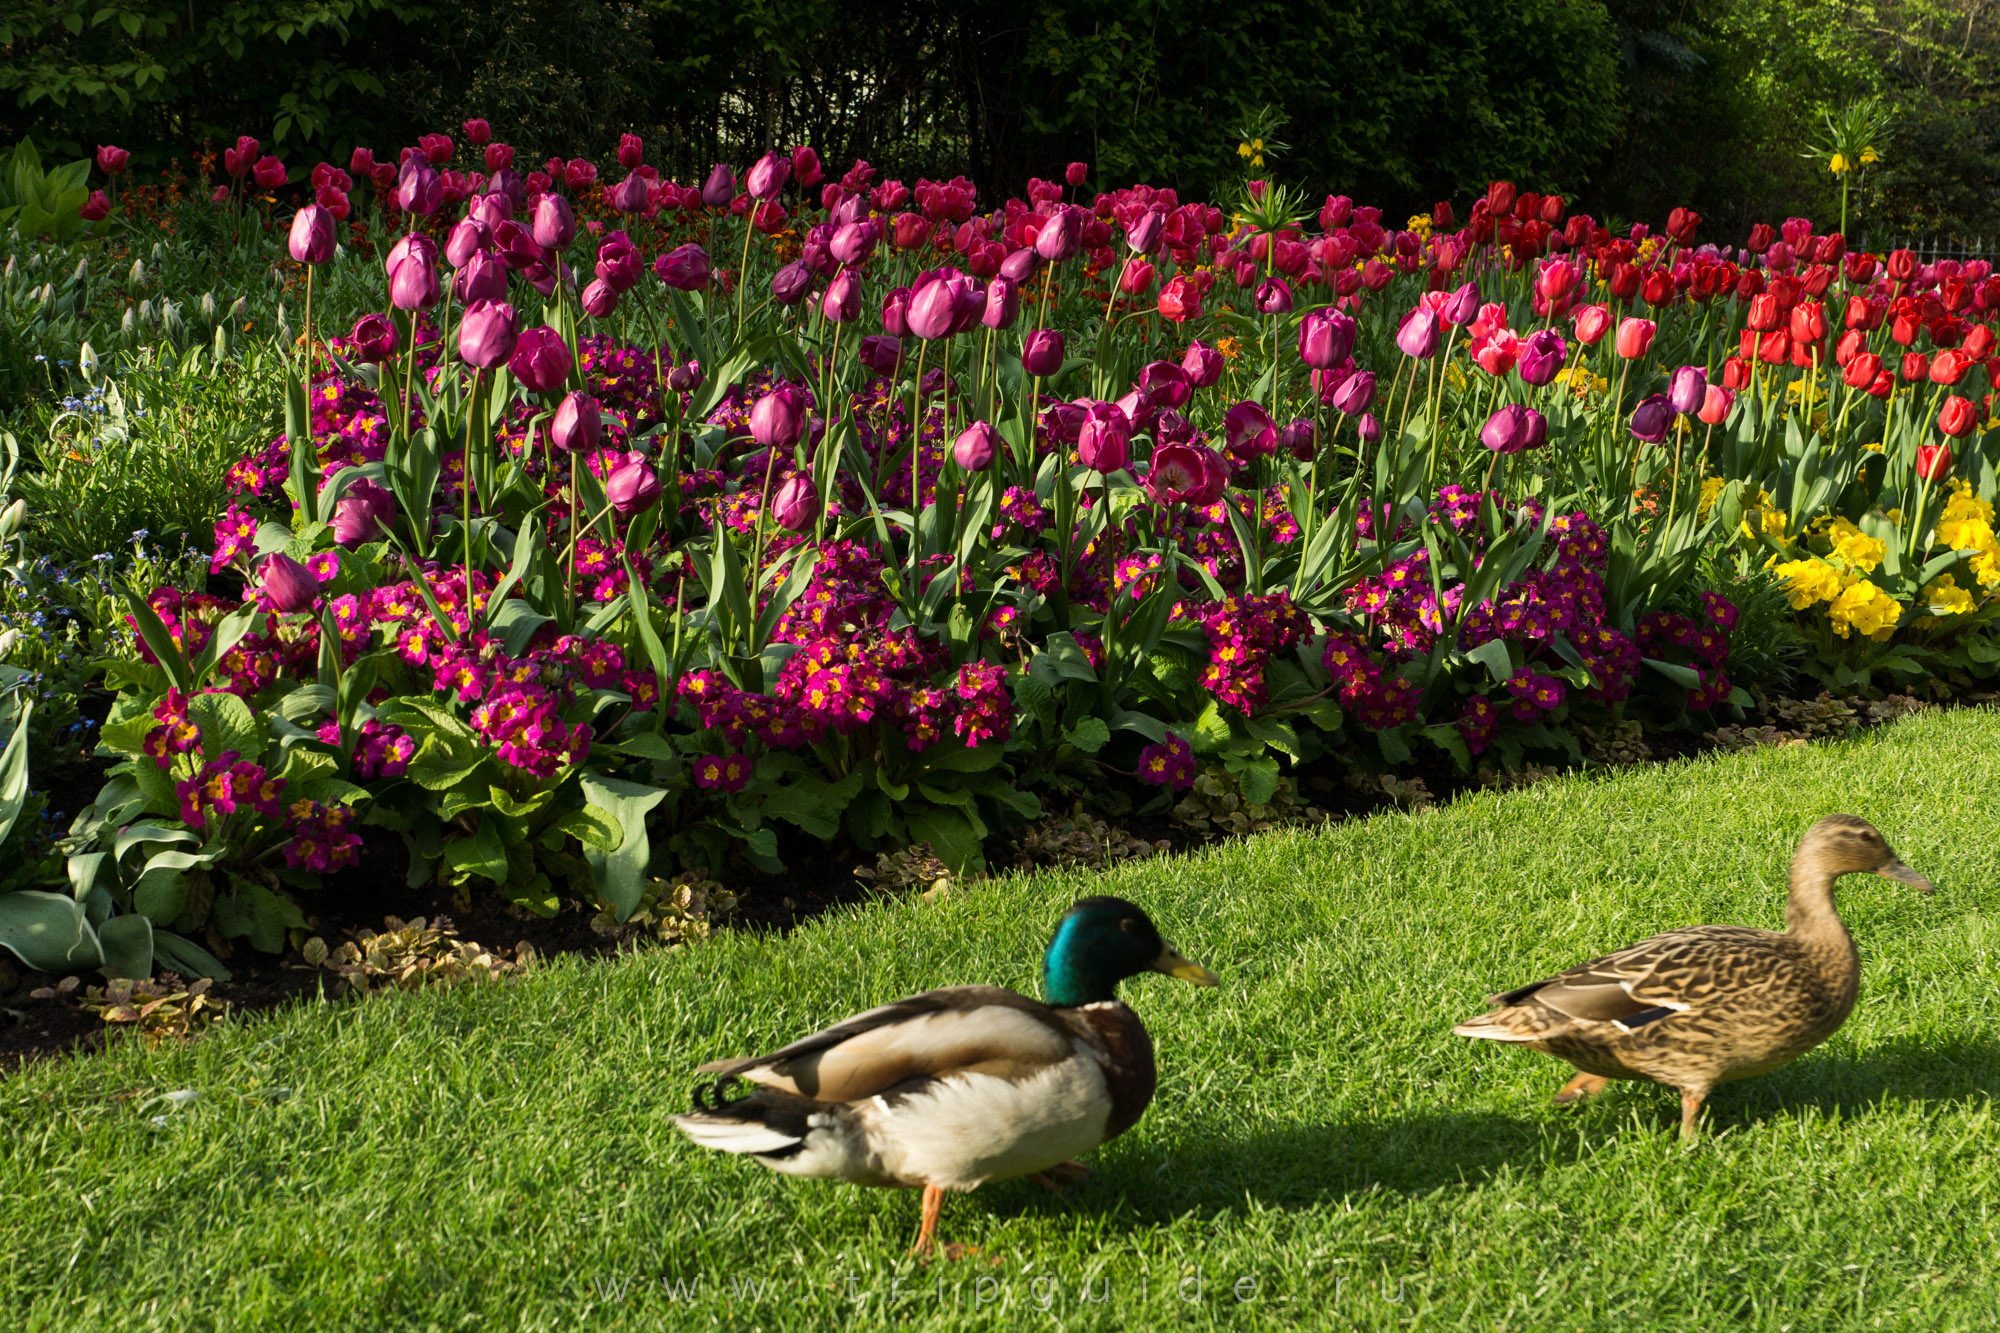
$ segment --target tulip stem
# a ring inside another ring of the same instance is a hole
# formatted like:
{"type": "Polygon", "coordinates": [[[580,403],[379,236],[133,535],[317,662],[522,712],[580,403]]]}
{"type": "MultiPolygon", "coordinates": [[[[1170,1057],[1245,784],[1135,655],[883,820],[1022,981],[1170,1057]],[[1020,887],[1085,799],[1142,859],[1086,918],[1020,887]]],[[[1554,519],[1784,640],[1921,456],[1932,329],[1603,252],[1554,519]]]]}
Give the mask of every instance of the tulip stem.
{"type": "Polygon", "coordinates": [[[919,530],[919,517],[921,505],[920,477],[923,383],[924,365],[929,341],[920,339],[911,400],[911,482],[910,513],[911,521],[910,542],[911,574],[913,586],[920,557],[919,530]]]}
{"type": "MultiPolygon", "coordinates": [[[[313,381],[312,376],[313,350],[313,327],[314,265],[308,264],[306,268],[305,322],[304,394],[306,407],[305,422],[308,449],[312,449],[312,434],[311,430],[313,381]]],[[[300,496],[301,507],[307,506],[307,497],[300,496]]]]}
{"type": "Polygon", "coordinates": [[[746,288],[748,257],[756,219],[761,208],[761,201],[752,200],[745,226],[741,260],[736,278],[736,306],[735,339],[741,341],[744,316],[744,296],[746,288]]]}
{"type": "Polygon", "coordinates": [[[472,508],[471,495],[472,439],[473,421],[476,414],[480,372],[476,367],[467,402],[464,451],[461,462],[461,481],[463,528],[462,534],[464,567],[465,607],[468,629],[472,623],[473,607],[472,574],[473,553],[471,519],[472,508]]]}

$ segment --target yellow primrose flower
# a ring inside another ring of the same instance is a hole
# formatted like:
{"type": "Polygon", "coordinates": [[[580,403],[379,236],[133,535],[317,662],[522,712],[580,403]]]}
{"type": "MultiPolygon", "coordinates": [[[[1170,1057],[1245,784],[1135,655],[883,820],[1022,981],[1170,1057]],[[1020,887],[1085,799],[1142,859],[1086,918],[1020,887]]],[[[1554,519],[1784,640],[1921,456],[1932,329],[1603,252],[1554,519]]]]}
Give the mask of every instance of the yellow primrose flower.
{"type": "Polygon", "coordinates": [[[1786,583],[1793,610],[1804,610],[1821,601],[1831,601],[1842,595],[1842,583],[1839,572],[1823,561],[1809,558],[1776,565],[1772,572],[1786,583]]]}
{"type": "Polygon", "coordinates": [[[1873,583],[1864,580],[1855,583],[1840,593],[1828,610],[1828,616],[1836,633],[1845,639],[1852,633],[1884,642],[1892,636],[1902,612],[1902,605],[1886,591],[1873,583]]]}
{"type": "Polygon", "coordinates": [[[1851,569],[1861,573],[1871,572],[1879,566],[1886,553],[1886,543],[1862,532],[1849,520],[1840,517],[1833,522],[1831,534],[1833,554],[1851,569]]]}
{"type": "Polygon", "coordinates": [[[1432,228],[1432,216],[1428,213],[1417,213],[1410,216],[1406,222],[1405,229],[1416,232],[1423,236],[1428,237],[1432,228]]]}
{"type": "Polygon", "coordinates": [[[1971,613],[1977,604],[1968,590],[1957,587],[1953,576],[1947,573],[1933,582],[1923,593],[1931,614],[1941,617],[1971,613]]]}
{"type": "Polygon", "coordinates": [[[1711,476],[1703,479],[1698,509],[1698,516],[1705,517],[1711,511],[1727,483],[1723,478],[1711,476]]]}

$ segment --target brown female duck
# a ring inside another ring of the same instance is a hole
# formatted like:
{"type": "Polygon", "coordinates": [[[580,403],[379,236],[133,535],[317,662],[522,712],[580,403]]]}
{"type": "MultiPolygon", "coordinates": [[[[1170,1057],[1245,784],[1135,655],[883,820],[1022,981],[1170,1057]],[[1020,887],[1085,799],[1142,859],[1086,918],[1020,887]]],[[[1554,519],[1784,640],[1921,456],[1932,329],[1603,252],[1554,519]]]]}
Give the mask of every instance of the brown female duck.
{"type": "Polygon", "coordinates": [[[1456,1025],[1456,1035],[1520,1044],[1565,1059],[1579,1071],[1554,1098],[1562,1104],[1595,1094],[1611,1079],[1650,1080],[1681,1090],[1683,1138],[1694,1138],[1702,1102],[1715,1085],[1778,1068],[1826,1039],[1842,1025],[1857,1000],[1860,954],[1834,904],[1833,882],[1844,873],[1874,873],[1932,892],[1931,883],[1900,861],[1873,826],[1856,816],[1833,815],[1820,819],[1804,835],[1791,861],[1785,931],[1709,924],[1663,933],[1538,982],[1488,998],[1494,1010],[1456,1025]]]}

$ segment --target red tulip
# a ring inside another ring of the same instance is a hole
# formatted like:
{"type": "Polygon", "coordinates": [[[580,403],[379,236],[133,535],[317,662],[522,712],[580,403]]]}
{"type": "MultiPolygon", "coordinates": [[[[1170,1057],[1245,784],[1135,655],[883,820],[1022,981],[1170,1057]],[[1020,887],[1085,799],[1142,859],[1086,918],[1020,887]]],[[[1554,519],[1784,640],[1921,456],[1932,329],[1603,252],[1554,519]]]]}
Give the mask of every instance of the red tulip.
{"type": "Polygon", "coordinates": [[[1066,168],[1065,179],[1070,186],[1079,186],[1083,185],[1088,175],[1088,164],[1081,162],[1070,162],[1066,168]]]}
{"type": "Polygon", "coordinates": [[[1720,385],[1709,385],[1706,389],[1703,402],[1697,413],[1698,419],[1710,425],[1723,425],[1735,404],[1736,396],[1735,391],[1720,385]]]}
{"type": "Polygon", "coordinates": [[[1740,355],[1725,358],[1723,384],[1733,390],[1741,390],[1749,385],[1751,378],[1751,367],[1749,361],[1740,355]]]}
{"type": "Polygon", "coordinates": [[[287,171],[282,161],[274,156],[266,156],[259,159],[252,168],[252,175],[255,182],[260,188],[267,190],[275,190],[284,184],[287,178],[287,171]]]}
{"type": "Polygon", "coordinates": [[[123,175],[129,165],[130,151],[114,146],[99,146],[96,153],[96,166],[107,176],[115,177],[123,175]]]}
{"type": "Polygon", "coordinates": [[[1602,305],[1589,305],[1581,308],[1575,312],[1574,329],[1578,342],[1585,345],[1594,345],[1603,339],[1610,327],[1611,317],[1608,308],[1602,305]]]}
{"type": "Polygon", "coordinates": [[[1681,245],[1690,245],[1701,222],[1701,215],[1683,207],[1676,207],[1670,211],[1666,228],[1668,236],[1681,245]]]}
{"type": "Polygon", "coordinates": [[[1817,302],[1803,302],[1793,308],[1790,320],[1791,337],[1797,342],[1816,343],[1826,335],[1826,326],[1823,309],[1817,302]]]}
{"type": "Polygon", "coordinates": [[[226,173],[233,178],[239,178],[251,171],[259,156],[261,145],[257,139],[248,135],[239,137],[234,148],[224,149],[223,160],[226,173]]]}
{"type": "Polygon", "coordinates": [[[1907,383],[1916,383],[1927,379],[1929,375],[1929,358],[1922,352],[1908,352],[1902,357],[1900,370],[1902,379],[1907,383]]]}
{"type": "Polygon", "coordinates": [[[79,208],[79,215],[84,221],[95,222],[105,219],[111,211],[111,205],[108,196],[102,191],[92,191],[79,208]]]}
{"type": "Polygon", "coordinates": [[[1948,348],[1937,353],[1932,360],[1929,370],[1929,379],[1934,383],[1950,386],[1956,386],[1977,361],[1961,348],[1948,348]]]}
{"type": "Polygon", "coordinates": [[[1490,183],[1486,197],[1487,208],[1490,215],[1497,218],[1512,215],[1517,198],[1517,189],[1511,182],[1496,181],[1490,183]]]}
{"type": "Polygon", "coordinates": [[[436,133],[420,135],[419,146],[426,159],[434,165],[442,165],[450,161],[455,151],[455,145],[448,135],[436,133]]]}
{"type": "MultiPolygon", "coordinates": [[[[1964,397],[1953,395],[1947,399],[1940,411],[1937,421],[1938,426],[1945,434],[1954,438],[1964,438],[1972,432],[1976,424],[1976,411],[1972,403],[1964,397]]],[[[1940,473],[1950,467],[1949,451],[1947,446],[1943,467],[1933,469],[1940,473]]],[[[1920,453],[1920,470],[1924,467],[1920,453]]]]}
{"type": "Polygon", "coordinates": [[[1882,358],[1874,353],[1861,352],[1853,356],[1843,367],[1843,382],[1851,388],[1864,390],[1868,389],[1882,372],[1882,358]]]}
{"type": "Polygon", "coordinates": [[[1200,318],[1202,313],[1201,292],[1185,273],[1172,278],[1163,288],[1157,300],[1157,309],[1162,316],[1175,323],[1183,323],[1200,318]]]}
{"type": "MultiPolygon", "coordinates": [[[[1916,468],[1918,477],[1927,482],[1935,482],[1948,475],[1953,464],[1953,452],[1949,444],[1927,444],[1918,446],[1916,468]]],[[[1953,431],[1946,427],[1948,433],[1963,435],[1965,431],[1953,431]]],[[[1968,415],[1971,409],[1969,403],[1967,407],[1968,415]]],[[[1954,403],[1964,400],[1954,399],[1954,403]]],[[[1941,417],[1940,426],[1944,424],[1941,417]]]]}

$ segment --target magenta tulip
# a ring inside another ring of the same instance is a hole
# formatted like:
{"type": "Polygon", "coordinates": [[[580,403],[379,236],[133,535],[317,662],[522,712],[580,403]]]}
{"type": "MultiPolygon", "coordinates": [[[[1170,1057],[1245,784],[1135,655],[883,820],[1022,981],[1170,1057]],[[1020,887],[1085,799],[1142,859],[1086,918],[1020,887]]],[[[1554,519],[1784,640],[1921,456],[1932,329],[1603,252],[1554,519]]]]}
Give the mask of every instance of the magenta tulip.
{"type": "Polygon", "coordinates": [[[1045,329],[1030,332],[1024,341],[1021,357],[1024,370],[1031,376],[1046,378],[1060,370],[1064,360],[1065,344],[1063,336],[1057,332],[1045,329]]]}
{"type": "Polygon", "coordinates": [[[353,327],[349,340],[353,346],[354,360],[364,364],[377,364],[387,361],[398,347],[398,335],[392,322],[382,314],[372,313],[362,316],[353,327]]]}
{"type": "Polygon", "coordinates": [[[1113,403],[1095,402],[1085,409],[1084,418],[1078,430],[1077,445],[1079,461],[1085,466],[1103,474],[1123,468],[1128,460],[1131,425],[1124,412],[1113,403]]]}
{"type": "Polygon", "coordinates": [[[512,306],[503,301],[481,300],[469,305],[462,315],[459,333],[460,359],[477,370],[491,370],[507,363],[518,341],[516,314],[512,306]]]}
{"type": "Polygon", "coordinates": [[[1225,414],[1224,423],[1227,448],[1232,455],[1245,459],[1272,454],[1277,445],[1275,424],[1265,409],[1254,401],[1243,401],[1229,408],[1225,414]]]}
{"type": "Polygon", "coordinates": [[[716,163],[701,189],[700,198],[703,206],[716,209],[728,208],[735,195],[735,179],[733,168],[726,164],[716,163]]]}
{"type": "Polygon", "coordinates": [[[594,319],[609,318],[616,310],[619,303],[619,293],[611,284],[600,278],[589,283],[580,295],[579,302],[584,314],[594,319]]]}
{"type": "Polygon", "coordinates": [[[1079,249],[1084,220],[1087,215],[1083,210],[1065,206],[1043,223],[1034,243],[1034,251],[1042,259],[1052,263],[1059,263],[1073,256],[1079,249]]]}
{"type": "Polygon", "coordinates": [[[844,269],[836,275],[828,285],[821,303],[822,314],[829,322],[843,324],[858,318],[861,312],[861,283],[853,271],[844,269]]]}
{"type": "Polygon", "coordinates": [[[1516,353],[1516,371],[1524,383],[1534,387],[1540,387],[1552,382],[1566,360],[1569,346],[1563,336],[1552,329],[1542,329],[1530,334],[1519,343],[1516,353]]]}
{"type": "Polygon", "coordinates": [[[1163,233],[1165,220],[1164,215],[1156,209],[1149,209],[1137,217],[1126,227],[1126,243],[1135,254],[1150,255],[1159,249],[1163,233]]]}
{"type": "Polygon", "coordinates": [[[1401,322],[1396,338],[1397,345],[1407,356],[1424,360],[1435,354],[1439,345],[1440,321],[1438,313],[1427,306],[1419,305],[1408,313],[1401,322]]]}
{"type": "Polygon", "coordinates": [[[812,527],[820,511],[819,499],[808,476],[796,473],[780,485],[772,497],[772,517],[779,526],[794,532],[803,532],[812,527]]]}
{"type": "Polygon", "coordinates": [[[666,286],[680,291],[695,291],[707,286],[712,270],[710,258],[699,244],[686,243],[669,253],[659,256],[655,263],[655,273],[666,286]]]}
{"type": "Polygon", "coordinates": [[[405,212],[425,216],[435,213],[443,203],[443,182],[436,170],[423,158],[414,155],[404,163],[400,171],[393,198],[396,207],[405,212]]]}
{"type": "Polygon", "coordinates": [[[253,179],[260,188],[267,190],[275,190],[285,184],[288,174],[287,170],[282,161],[274,156],[264,156],[257,161],[252,170],[253,179]]]}
{"type": "Polygon", "coordinates": [[[506,267],[498,258],[487,252],[482,251],[474,254],[455,276],[453,286],[455,296],[461,305],[469,306],[481,300],[504,300],[507,294],[508,276],[506,267]]]}
{"type": "Polygon", "coordinates": [[[1226,360],[1219,351],[1195,340],[1189,346],[1182,360],[1182,368],[1187,372],[1191,385],[1196,389],[1208,387],[1218,382],[1226,367],[1226,360]]]}
{"type": "Polygon", "coordinates": [[[654,469],[641,453],[631,452],[624,455],[624,459],[610,470],[605,482],[605,498],[620,515],[629,516],[651,509],[661,498],[662,488],[654,469]]]}
{"type": "Polygon", "coordinates": [[[388,275],[390,302],[397,310],[412,311],[428,308],[436,304],[441,294],[441,285],[431,252],[428,248],[413,248],[399,262],[392,253],[388,275]]]}
{"type": "Polygon", "coordinates": [[[810,408],[808,396],[804,391],[789,384],[785,384],[761,398],[753,406],[749,415],[750,432],[753,440],[765,449],[790,449],[801,438],[807,424],[810,408]]]}
{"type": "Polygon", "coordinates": [[[1298,337],[1298,348],[1301,359],[1311,368],[1324,370],[1345,362],[1351,355],[1357,332],[1356,322],[1348,315],[1330,308],[1323,308],[1309,312],[1301,321],[1298,337]]]}
{"type": "Polygon", "coordinates": [[[107,176],[116,177],[124,174],[129,163],[130,155],[129,151],[115,146],[99,146],[96,153],[96,166],[107,176]]]}
{"type": "Polygon", "coordinates": [[[318,595],[319,585],[312,573],[301,563],[282,553],[267,556],[259,570],[259,591],[267,604],[280,613],[292,613],[309,609],[318,595]]]}
{"type": "Polygon", "coordinates": [[[1665,395],[1655,394],[1640,402],[1633,413],[1630,426],[1631,433],[1635,438],[1644,442],[1659,443],[1665,439],[1676,418],[1675,412],[1665,395]]]}
{"type": "Polygon", "coordinates": [[[1143,484],[1156,504],[1165,505],[1192,503],[1205,491],[1210,469],[1197,447],[1184,444],[1166,444],[1154,449],[1143,484]]]}
{"type": "Polygon", "coordinates": [[[909,332],[926,341],[933,341],[949,335],[953,330],[957,315],[956,294],[950,282],[941,275],[919,280],[912,292],[907,317],[909,332]]]}
{"type": "Polygon", "coordinates": [[[770,287],[773,299],[781,305],[792,306],[800,304],[810,292],[815,280],[814,272],[804,262],[794,261],[779,269],[772,277],[770,287]]]}
{"type": "Polygon", "coordinates": [[[560,333],[548,326],[539,326],[520,332],[508,363],[509,369],[525,388],[538,394],[548,394],[559,388],[568,378],[572,365],[571,354],[560,333]]]}
{"type": "Polygon", "coordinates": [[[551,440],[555,447],[569,453],[587,452],[597,448],[601,437],[602,427],[601,405],[595,397],[581,391],[572,391],[564,396],[555,413],[551,427],[551,440]]]}
{"type": "Polygon", "coordinates": [[[537,203],[533,220],[533,236],[536,243],[546,249],[557,251],[565,250],[572,243],[575,233],[574,215],[568,200],[560,195],[545,193],[537,203]]]}
{"type": "Polygon", "coordinates": [[[1011,252],[1002,259],[997,273],[1018,285],[1026,282],[1039,269],[1041,258],[1031,246],[1025,246],[1011,252]]]}
{"type": "Polygon", "coordinates": [[[1477,316],[1480,308],[1480,293],[1476,283],[1467,282],[1452,293],[1445,303],[1440,313],[1444,321],[1458,327],[1463,327],[1472,323],[1477,316]]]}
{"type": "Polygon", "coordinates": [[[79,208],[79,215],[84,221],[93,222],[101,221],[108,217],[111,211],[111,202],[103,190],[93,190],[79,208]]]}
{"type": "Polygon", "coordinates": [[[490,124],[485,118],[475,118],[463,122],[462,130],[468,142],[478,147],[482,147],[491,142],[492,136],[490,124]]]}
{"type": "Polygon", "coordinates": [[[766,203],[776,201],[790,177],[792,166],[790,156],[773,151],[767,154],[751,167],[745,178],[744,189],[753,199],[766,203]]]}
{"type": "Polygon", "coordinates": [[[462,268],[476,254],[486,247],[489,237],[488,227],[483,223],[469,217],[455,224],[447,237],[443,252],[447,263],[455,269],[462,268]]]}
{"type": "Polygon", "coordinates": [[[1330,404],[1345,416],[1356,416],[1367,412],[1373,403],[1377,387],[1375,372],[1358,371],[1347,376],[1334,391],[1330,404]]]}
{"type": "Polygon", "coordinates": [[[1684,415],[1692,415],[1700,411],[1705,401],[1708,388],[1705,369],[1701,366],[1685,365],[1676,370],[1671,378],[1667,396],[1669,404],[1675,412],[1684,415]]]}
{"type": "Polygon", "coordinates": [[[335,541],[342,546],[352,547],[384,535],[395,521],[398,511],[393,495],[389,490],[365,478],[359,478],[348,487],[334,509],[332,522],[335,541]]]}
{"type": "Polygon", "coordinates": [[[903,357],[901,339],[884,335],[867,335],[862,340],[858,354],[861,363],[879,375],[892,375],[903,357]]]}
{"type": "Polygon", "coordinates": [[[987,283],[985,304],[980,320],[986,327],[998,330],[1010,329],[1017,319],[1020,307],[1020,296],[1018,286],[1003,276],[996,276],[987,283]]]}
{"type": "Polygon", "coordinates": [[[1290,312],[1294,304],[1293,295],[1289,286],[1282,277],[1274,275],[1261,279],[1253,296],[1256,307],[1263,314],[1281,314],[1290,312]]]}
{"type": "Polygon", "coordinates": [[[1001,442],[999,434],[991,424],[982,420],[973,423],[958,435],[953,445],[953,457],[959,466],[969,472],[980,472],[991,466],[999,451],[1001,442]]]}

